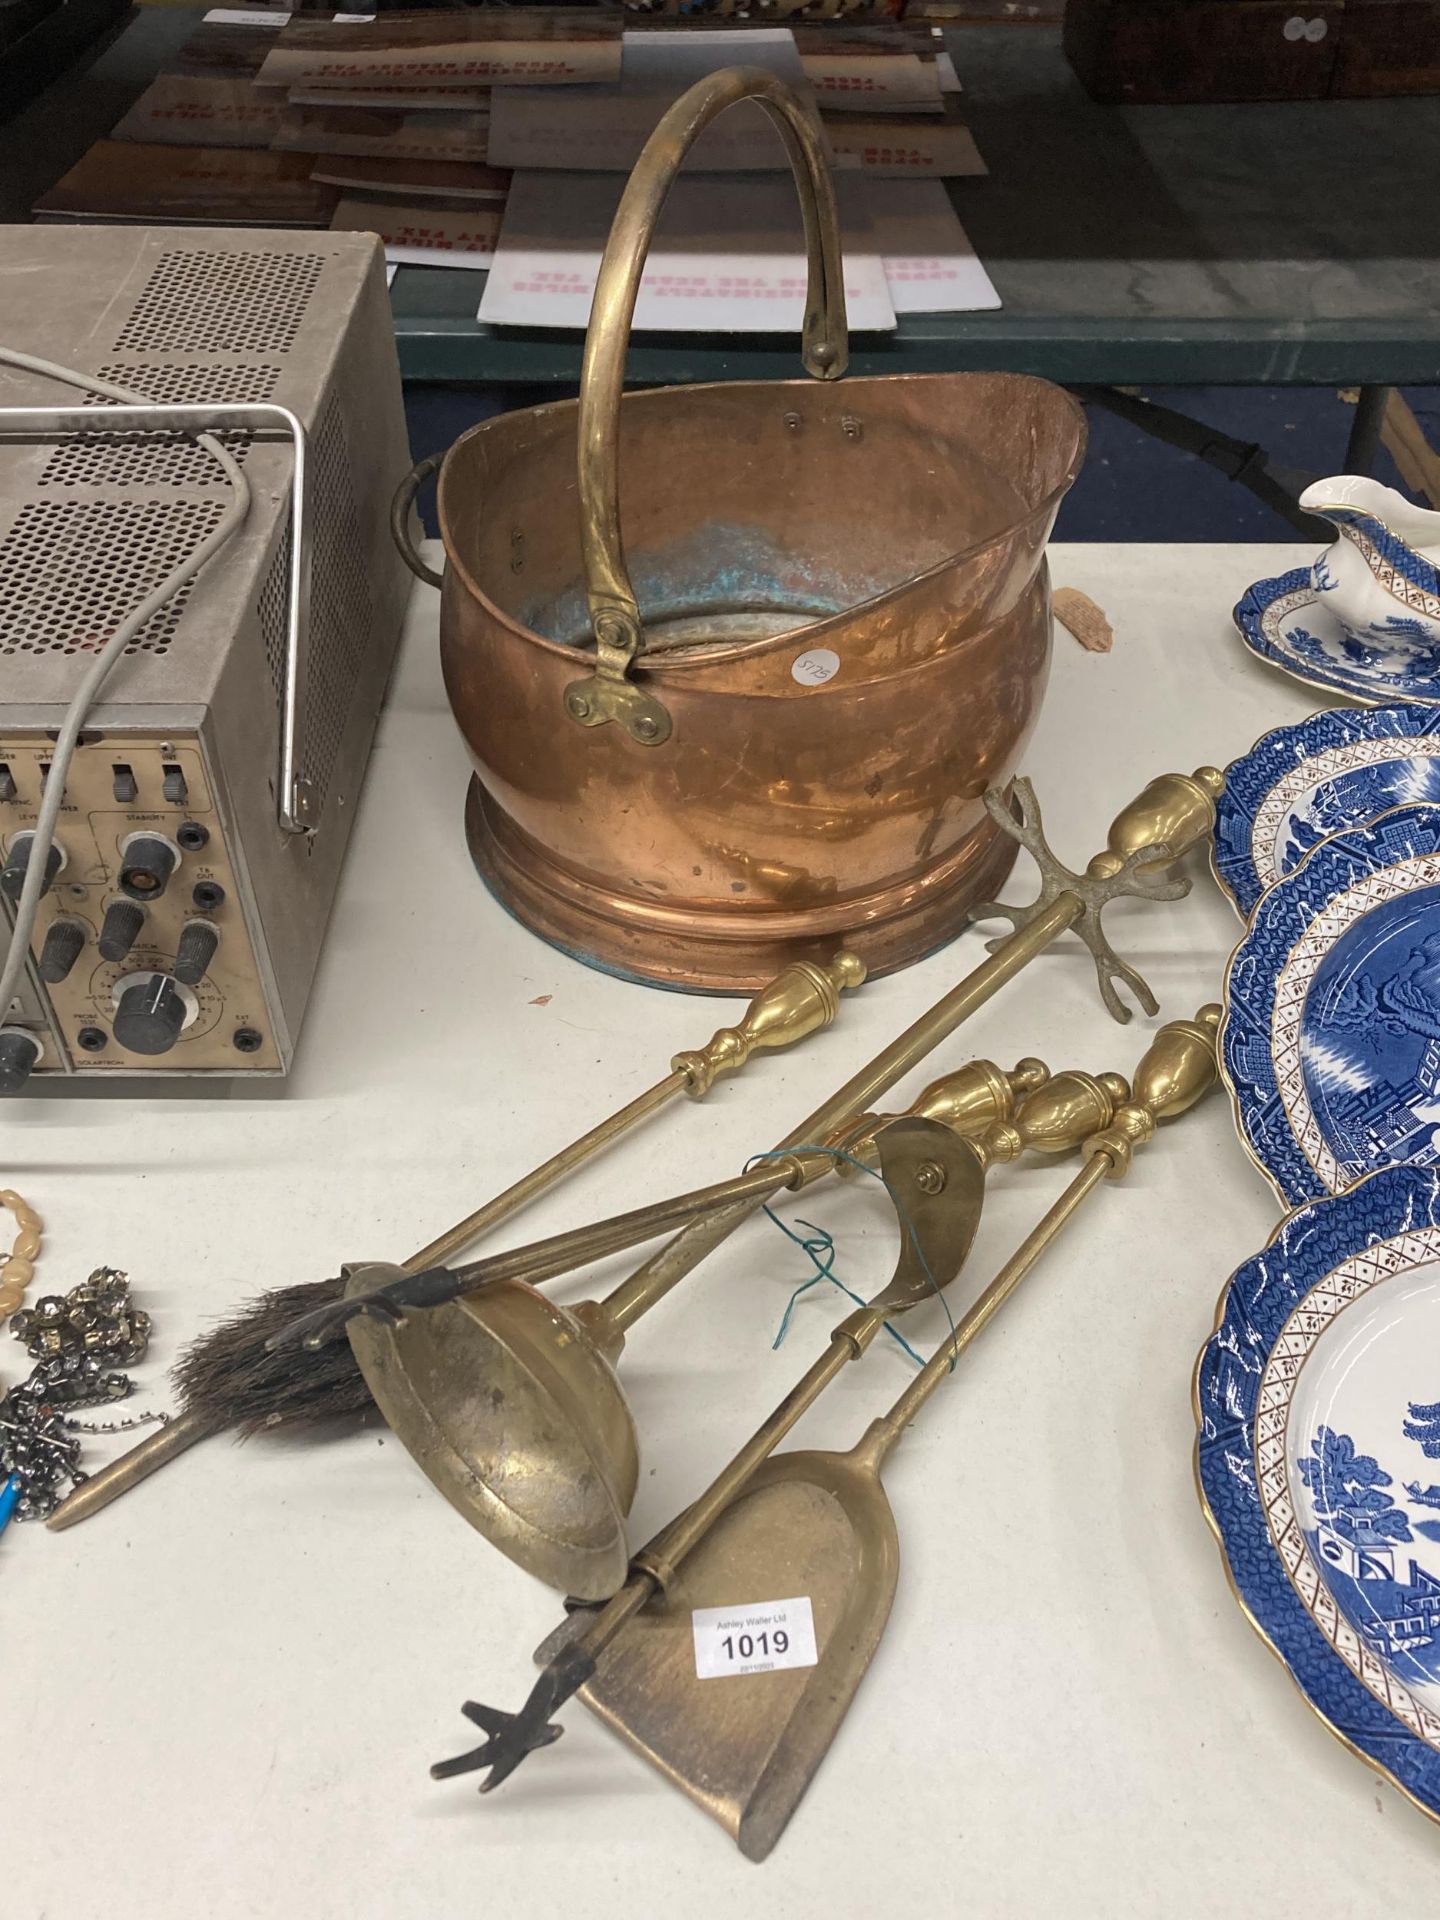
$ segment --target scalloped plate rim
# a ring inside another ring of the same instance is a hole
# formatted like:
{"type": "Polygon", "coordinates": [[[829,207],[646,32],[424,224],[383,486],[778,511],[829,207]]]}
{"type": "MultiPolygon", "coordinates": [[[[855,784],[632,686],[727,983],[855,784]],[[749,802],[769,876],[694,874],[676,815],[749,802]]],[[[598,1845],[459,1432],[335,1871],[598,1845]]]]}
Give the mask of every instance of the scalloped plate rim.
{"type": "MultiPolygon", "coordinates": [[[[1380,1703],[1325,1641],[1296,1590],[1271,1537],[1257,1491],[1237,1522],[1222,1519],[1211,1496],[1213,1475],[1206,1468],[1220,1450],[1224,1433],[1238,1430],[1246,1436],[1246,1462],[1254,1473],[1253,1418],[1264,1362],[1252,1373],[1254,1388],[1240,1414],[1206,1438],[1207,1368],[1236,1320],[1258,1345],[1262,1345],[1247,1311],[1243,1284],[1253,1268],[1293,1235],[1301,1242],[1292,1258],[1303,1259],[1315,1246],[1310,1234],[1315,1223],[1362,1207],[1365,1198],[1393,1186],[1406,1197],[1395,1221],[1399,1231],[1413,1220],[1416,1191],[1428,1187],[1428,1223],[1440,1228],[1440,1167],[1383,1166],[1345,1191],[1311,1201],[1282,1220],[1264,1246],[1239,1263],[1220,1290],[1212,1330],[1198,1352],[1192,1374],[1191,1402],[1196,1427],[1192,1462],[1197,1498],[1218,1550],[1228,1586],[1245,1619],[1284,1668],[1308,1708],[1335,1738],[1367,1765],[1380,1773],[1427,1818],[1440,1822],[1440,1751],[1410,1731],[1396,1715],[1395,1730],[1373,1746],[1357,1731],[1346,1731],[1318,1703],[1306,1678],[1315,1665],[1331,1673],[1345,1702],[1368,1712],[1380,1703]],[[1269,1592],[1261,1593],[1254,1579],[1236,1568],[1236,1545],[1263,1549],[1260,1557],[1277,1575],[1269,1592]],[[1426,1778],[1417,1785],[1400,1777],[1385,1756],[1402,1749],[1417,1756],[1426,1778]],[[1300,1660],[1276,1639],[1277,1632],[1289,1640],[1294,1631],[1307,1644],[1300,1660]]],[[[1332,1262],[1301,1286],[1291,1285],[1286,1318],[1335,1268],[1332,1262]]],[[[1374,1243],[1374,1233],[1355,1239],[1355,1254],[1374,1243]]]]}
{"type": "MultiPolygon", "coordinates": [[[[1348,836],[1367,833],[1397,815],[1413,813],[1440,816],[1440,802],[1410,802],[1386,811],[1365,825],[1349,828],[1328,837],[1312,849],[1306,860],[1262,895],[1225,967],[1221,996],[1222,1016],[1218,1033],[1217,1052],[1222,1083],[1229,1094],[1232,1116],[1241,1145],[1288,1210],[1301,1207],[1340,1191],[1319,1184],[1320,1176],[1296,1143],[1276,1085],[1273,1096],[1286,1120],[1286,1138],[1314,1184],[1291,1190],[1246,1125],[1247,1101],[1257,1101],[1259,1089],[1247,1085],[1243,1092],[1232,1071],[1228,1041],[1236,995],[1233,986],[1236,967],[1260,928],[1259,917],[1267,905],[1286,892],[1298,892],[1307,876],[1313,878],[1312,868],[1348,836]]],[[[1272,1002],[1277,981],[1267,976],[1272,1002]]],[[[1261,1025],[1268,1033],[1271,1022],[1268,1017],[1261,1025]]],[[[1255,1132],[1263,1134],[1265,1130],[1257,1120],[1255,1132]]]]}
{"type": "Polygon", "coordinates": [[[1367,706],[1387,706],[1395,704],[1440,705],[1440,683],[1432,695],[1411,694],[1402,698],[1392,686],[1377,690],[1367,685],[1363,671],[1357,669],[1353,679],[1328,673],[1307,665],[1297,657],[1276,648],[1265,636],[1262,622],[1274,601],[1307,588],[1318,616],[1338,629],[1340,623],[1322,605],[1312,586],[1312,567],[1305,566],[1253,582],[1233,608],[1231,617],[1245,647],[1258,659],[1303,685],[1343,695],[1367,706]]]}
{"type": "MultiPolygon", "coordinates": [[[[1320,709],[1299,720],[1267,730],[1224,767],[1225,784],[1217,804],[1216,826],[1211,837],[1209,865],[1217,885],[1247,926],[1267,887],[1261,883],[1253,861],[1253,826],[1256,815],[1281,779],[1320,753],[1350,740],[1394,738],[1396,742],[1440,735],[1440,702],[1392,701],[1383,706],[1333,706],[1320,709]],[[1270,756],[1280,764],[1262,774],[1270,783],[1253,802],[1239,803],[1234,796],[1235,774],[1270,756]],[[1222,822],[1229,816],[1244,824],[1245,851],[1221,853],[1222,822]],[[1254,898],[1246,908],[1232,880],[1238,868],[1254,885],[1254,898]],[[1415,729],[1389,732],[1389,722],[1414,715],[1415,729]],[[1323,742],[1316,737],[1333,728],[1340,732],[1341,740],[1323,742]],[[1284,762],[1282,743],[1295,742],[1295,757],[1284,762]]],[[[1380,814],[1372,813],[1333,830],[1337,833],[1372,823],[1380,814]]],[[[1372,763],[1376,768],[1392,763],[1379,761],[1372,763]]]]}

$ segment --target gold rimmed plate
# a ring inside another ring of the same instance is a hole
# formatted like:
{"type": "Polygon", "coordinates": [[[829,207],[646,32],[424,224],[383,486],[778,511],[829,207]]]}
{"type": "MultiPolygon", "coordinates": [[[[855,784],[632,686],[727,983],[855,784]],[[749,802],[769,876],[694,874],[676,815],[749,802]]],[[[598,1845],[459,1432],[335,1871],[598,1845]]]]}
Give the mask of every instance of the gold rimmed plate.
{"type": "Polygon", "coordinates": [[[1348,1746],[1385,1773],[1427,1814],[1440,1819],[1440,1171],[1397,1166],[1382,1170],[1349,1191],[1299,1209],[1231,1278],[1195,1375],[1196,1467],[1202,1502],[1224,1554],[1236,1597],[1318,1715],[1348,1746]]]}

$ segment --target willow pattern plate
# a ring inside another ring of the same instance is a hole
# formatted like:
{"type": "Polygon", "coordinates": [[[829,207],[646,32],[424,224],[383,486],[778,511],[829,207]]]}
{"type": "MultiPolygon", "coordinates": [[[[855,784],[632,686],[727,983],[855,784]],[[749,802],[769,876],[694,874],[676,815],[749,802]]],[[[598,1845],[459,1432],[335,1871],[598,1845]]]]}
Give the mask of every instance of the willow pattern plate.
{"type": "Polygon", "coordinates": [[[1405,704],[1375,709],[1335,708],[1269,733],[1226,769],[1224,792],[1217,804],[1213,862],[1217,881],[1247,919],[1264,891],[1297,867],[1322,840],[1335,833],[1366,824],[1399,805],[1419,801],[1440,802],[1440,707],[1405,704]]]}
{"type": "Polygon", "coordinates": [[[1197,1480],[1239,1601],[1318,1714],[1340,1738],[1388,1775],[1429,1814],[1440,1818],[1440,1171],[1405,1167],[1382,1170],[1348,1192],[1307,1206],[1287,1219],[1271,1244],[1236,1271],[1223,1294],[1216,1326],[1196,1369],[1197,1480]]]}
{"type": "Polygon", "coordinates": [[[1440,1160],[1440,807],[1418,804],[1395,809],[1367,826],[1331,837],[1262,897],[1227,972],[1220,1058],[1243,1140],[1289,1206],[1342,1190],[1382,1165],[1440,1160]]]}

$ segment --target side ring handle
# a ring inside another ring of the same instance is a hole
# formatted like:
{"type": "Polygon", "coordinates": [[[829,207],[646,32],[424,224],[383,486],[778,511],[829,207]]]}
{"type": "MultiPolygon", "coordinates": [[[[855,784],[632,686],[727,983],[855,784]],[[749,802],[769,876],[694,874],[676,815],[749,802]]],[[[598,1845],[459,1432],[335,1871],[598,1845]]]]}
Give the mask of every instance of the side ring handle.
{"type": "Polygon", "coordinates": [[[444,453],[435,453],[414,464],[401,481],[393,497],[390,513],[390,528],[393,541],[409,570],[422,581],[438,590],[443,585],[443,575],[428,565],[414,546],[410,532],[410,517],[418,491],[428,478],[438,470],[446,457],[444,453]]]}

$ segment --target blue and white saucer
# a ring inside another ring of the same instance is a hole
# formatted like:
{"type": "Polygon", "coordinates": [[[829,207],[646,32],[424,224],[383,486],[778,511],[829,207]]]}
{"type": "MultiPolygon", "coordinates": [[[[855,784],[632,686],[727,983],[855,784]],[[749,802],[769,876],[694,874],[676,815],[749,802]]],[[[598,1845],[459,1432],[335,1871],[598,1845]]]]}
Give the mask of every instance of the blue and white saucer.
{"type": "Polygon", "coordinates": [[[1416,804],[1395,809],[1366,826],[1332,836],[1262,897],[1228,968],[1219,1052],[1242,1138],[1290,1207],[1347,1188],[1381,1165],[1440,1161],[1440,807],[1416,804]]]}
{"type": "Polygon", "coordinates": [[[1347,1193],[1308,1205],[1288,1219],[1272,1242],[1233,1274],[1196,1370],[1197,1475],[1205,1510],[1222,1548],[1238,1599],[1322,1720],[1433,1817],[1440,1818],[1440,1170],[1398,1166],[1378,1172],[1347,1193]]]}
{"type": "Polygon", "coordinates": [[[1420,644],[1403,615],[1385,626],[1352,633],[1325,605],[1314,587],[1311,568],[1305,567],[1253,584],[1235,607],[1233,617],[1244,643],[1258,657],[1310,685],[1331,689],[1365,702],[1407,701],[1440,702],[1440,648],[1420,644]]]}
{"type": "Polygon", "coordinates": [[[1373,709],[1335,708],[1269,733],[1226,769],[1224,791],[1217,805],[1213,860],[1216,879],[1247,919],[1263,892],[1301,863],[1320,841],[1334,833],[1367,824],[1395,806],[1420,801],[1440,802],[1440,707],[1407,704],[1373,709]]]}

